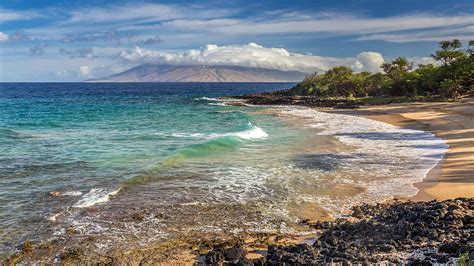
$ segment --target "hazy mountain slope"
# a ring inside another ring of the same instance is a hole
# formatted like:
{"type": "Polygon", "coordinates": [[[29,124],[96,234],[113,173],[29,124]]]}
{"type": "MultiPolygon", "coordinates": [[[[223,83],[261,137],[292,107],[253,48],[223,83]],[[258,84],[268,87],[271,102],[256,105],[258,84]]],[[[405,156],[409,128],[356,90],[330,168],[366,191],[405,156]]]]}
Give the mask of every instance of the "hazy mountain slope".
{"type": "Polygon", "coordinates": [[[87,80],[87,82],[274,82],[299,81],[305,77],[306,73],[295,71],[285,71],[273,69],[233,66],[213,66],[183,65],[179,66],[173,65],[141,65],[120,73],[101,78],[87,80]]]}

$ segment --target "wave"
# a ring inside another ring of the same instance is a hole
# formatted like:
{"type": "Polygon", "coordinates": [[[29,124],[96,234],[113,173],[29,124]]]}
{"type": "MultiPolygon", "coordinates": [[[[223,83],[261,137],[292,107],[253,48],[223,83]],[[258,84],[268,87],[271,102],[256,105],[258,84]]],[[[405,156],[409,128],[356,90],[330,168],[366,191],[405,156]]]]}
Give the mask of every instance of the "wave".
{"type": "Polygon", "coordinates": [[[180,133],[181,132],[173,133],[158,132],[154,134],[157,135],[166,137],[183,138],[206,138],[207,136],[206,134],[200,133],[188,133],[184,132],[180,133]]]}
{"type": "Polygon", "coordinates": [[[205,97],[201,97],[199,98],[195,98],[195,100],[202,101],[207,101],[210,103],[206,103],[209,105],[214,106],[231,106],[237,103],[241,103],[245,105],[243,101],[241,99],[219,98],[205,97]]]}
{"type": "Polygon", "coordinates": [[[211,97],[204,97],[206,96],[202,97],[196,98],[194,99],[196,100],[200,101],[198,100],[213,101],[221,101],[220,99],[211,97]]]}
{"type": "Polygon", "coordinates": [[[85,208],[90,207],[96,204],[101,203],[107,202],[111,196],[115,195],[119,192],[121,188],[119,187],[118,189],[114,190],[109,190],[102,188],[94,188],[84,195],[83,195],[81,199],[73,205],[73,207],[78,208],[85,208]]]}
{"type": "Polygon", "coordinates": [[[227,133],[231,136],[236,136],[242,139],[248,140],[257,139],[261,139],[266,138],[269,136],[264,130],[259,127],[255,126],[250,127],[252,128],[243,131],[232,133],[227,133]]]}
{"type": "MultiPolygon", "coordinates": [[[[313,201],[337,216],[343,215],[344,211],[355,205],[369,201],[376,202],[395,197],[408,197],[416,195],[418,189],[412,185],[422,181],[431,169],[435,167],[443,157],[447,150],[448,146],[445,141],[428,132],[397,127],[390,124],[356,116],[321,112],[308,108],[289,107],[280,109],[282,114],[299,117],[305,120],[305,126],[316,130],[315,134],[335,137],[338,141],[354,149],[344,153],[345,159],[341,163],[352,172],[360,172],[366,179],[357,181],[357,186],[363,187],[366,191],[351,198],[350,202],[341,203],[339,199],[323,196],[304,201],[313,201]],[[354,169],[355,164],[358,168],[354,169]]],[[[342,184],[355,182],[348,179],[341,178],[335,181],[342,184]]]]}
{"type": "Polygon", "coordinates": [[[226,136],[207,141],[202,143],[193,144],[183,148],[178,151],[157,164],[153,165],[145,170],[140,174],[122,181],[122,184],[127,185],[146,183],[160,178],[160,173],[169,169],[181,166],[190,158],[196,158],[209,156],[224,153],[236,149],[242,142],[242,140],[234,136],[226,136]]]}
{"type": "Polygon", "coordinates": [[[173,133],[169,134],[159,133],[162,135],[170,136],[180,138],[204,138],[209,140],[204,142],[190,145],[181,149],[158,164],[151,167],[144,171],[142,174],[125,180],[121,183],[125,184],[144,183],[154,179],[161,172],[166,168],[177,167],[185,163],[187,158],[205,157],[232,150],[239,146],[246,140],[256,140],[266,138],[270,136],[261,128],[248,123],[249,128],[245,130],[236,132],[204,134],[198,133],[173,133]]]}
{"type": "Polygon", "coordinates": [[[208,105],[213,106],[230,106],[225,103],[227,102],[210,102],[212,103],[208,103],[208,105]]]}
{"type": "Polygon", "coordinates": [[[241,131],[224,133],[212,133],[208,134],[200,133],[188,133],[184,132],[170,133],[160,132],[154,134],[167,137],[182,138],[187,138],[208,139],[210,140],[225,137],[237,137],[244,140],[250,140],[263,139],[269,136],[262,128],[255,126],[249,123],[249,128],[245,130],[241,131]]]}

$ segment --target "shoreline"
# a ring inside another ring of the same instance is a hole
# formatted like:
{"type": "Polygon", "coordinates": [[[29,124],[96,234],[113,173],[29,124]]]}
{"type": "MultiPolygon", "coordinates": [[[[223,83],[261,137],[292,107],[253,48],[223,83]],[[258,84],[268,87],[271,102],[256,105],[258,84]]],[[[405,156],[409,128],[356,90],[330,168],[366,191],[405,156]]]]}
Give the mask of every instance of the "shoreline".
{"type": "Polygon", "coordinates": [[[421,130],[432,133],[446,142],[448,149],[438,164],[430,170],[422,182],[412,184],[419,190],[415,196],[406,198],[408,200],[419,201],[452,199],[459,197],[474,197],[474,98],[470,97],[453,103],[430,102],[418,103],[407,103],[368,107],[352,110],[329,110],[330,113],[342,113],[355,115],[405,128],[421,130]]]}
{"type": "MultiPolygon", "coordinates": [[[[299,254],[298,247],[304,252],[313,252],[313,246],[318,249],[322,248],[306,241],[308,237],[315,240],[329,235],[344,230],[351,234],[360,230],[365,223],[374,219],[382,226],[387,226],[391,230],[397,227],[386,221],[384,212],[393,205],[405,208],[399,215],[403,219],[412,222],[405,212],[413,211],[413,206],[425,208],[427,213],[433,206],[442,207],[454,204],[462,206],[466,211],[466,216],[457,217],[461,224],[471,217],[472,210],[466,207],[466,203],[451,202],[443,203],[425,202],[434,199],[442,200],[450,198],[466,197],[470,198],[474,197],[474,160],[462,161],[471,158],[474,152],[474,127],[471,126],[474,120],[474,98],[468,98],[459,103],[413,103],[366,107],[358,109],[318,109],[323,112],[355,115],[405,128],[421,130],[432,133],[446,141],[449,146],[444,156],[436,166],[430,170],[422,182],[413,184],[419,190],[415,196],[396,200],[378,203],[372,207],[356,206],[358,209],[362,208],[363,215],[332,222],[324,222],[323,218],[316,221],[302,222],[302,226],[317,230],[318,234],[311,234],[300,237],[288,235],[278,235],[273,238],[265,236],[265,241],[258,239],[258,248],[249,243],[231,244],[231,250],[236,248],[232,246],[237,244],[240,256],[246,255],[246,259],[265,260],[271,262],[269,255],[281,252],[292,258],[301,259],[303,255],[299,254]],[[450,118],[457,122],[454,126],[439,117],[446,112],[446,108],[450,109],[450,118]],[[453,180],[456,173],[464,173],[460,178],[453,180]],[[267,256],[260,253],[268,246],[267,256]],[[284,248],[292,246],[295,252],[284,248]],[[346,228],[348,222],[353,228],[346,228]],[[459,134],[452,134],[454,130],[459,134]],[[270,247],[277,244],[277,248],[270,247]]],[[[134,259],[150,256],[165,263],[181,263],[190,264],[211,259],[209,262],[219,257],[223,258],[227,248],[220,249],[219,242],[228,243],[225,236],[218,241],[209,241],[204,244],[198,241],[186,243],[155,245],[141,249],[133,249],[126,253],[134,259]],[[203,246],[212,251],[203,254],[197,250],[196,246],[203,246]],[[199,252],[200,256],[195,254],[199,252]]],[[[403,249],[404,241],[387,250],[377,250],[373,252],[390,252],[394,254],[422,247],[423,241],[407,249],[403,249]]],[[[84,257],[66,253],[63,261],[94,261],[94,257],[84,257]]],[[[32,247],[23,248],[23,254],[18,257],[19,261],[27,260],[35,257],[32,247]]],[[[344,247],[344,241],[353,241],[349,239],[345,240],[336,236],[337,241],[334,245],[344,247]]],[[[442,232],[449,232],[444,226],[440,215],[439,225],[442,232]]],[[[112,261],[129,261],[127,257],[117,256],[112,261]]],[[[325,255],[320,258],[318,254],[312,254],[312,259],[329,257],[325,255]]],[[[349,261],[361,259],[354,255],[349,261]]],[[[367,229],[367,234],[378,228],[367,229]]],[[[375,256],[373,261],[384,260],[375,256]]],[[[406,241],[418,241],[415,237],[406,241]]],[[[387,238],[387,235],[380,235],[379,238],[387,238]]],[[[449,240],[458,243],[455,237],[449,240]]],[[[333,256],[347,256],[341,253],[333,256]]],[[[434,237],[433,241],[443,242],[434,237]]],[[[311,210],[311,214],[315,214],[317,210],[311,210]]],[[[460,232],[464,232],[465,228],[461,227],[460,232]]],[[[277,260],[273,262],[284,262],[284,260],[277,260]]],[[[328,245],[333,242],[328,238],[328,245]]],[[[422,237],[429,237],[430,233],[422,237]]],[[[395,258],[393,262],[400,262],[395,258]]],[[[244,240],[248,239],[242,236],[244,240]]]]}

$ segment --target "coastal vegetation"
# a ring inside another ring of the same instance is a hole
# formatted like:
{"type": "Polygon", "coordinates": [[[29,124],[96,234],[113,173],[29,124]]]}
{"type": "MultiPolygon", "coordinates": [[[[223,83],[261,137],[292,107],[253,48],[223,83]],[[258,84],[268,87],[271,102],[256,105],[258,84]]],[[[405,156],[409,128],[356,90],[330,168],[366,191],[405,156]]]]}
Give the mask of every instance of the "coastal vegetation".
{"type": "Polygon", "coordinates": [[[469,41],[464,47],[460,40],[455,39],[451,41],[443,41],[439,43],[439,48],[430,56],[437,62],[433,64],[420,64],[416,66],[405,57],[399,57],[380,66],[383,72],[375,73],[364,72],[354,73],[352,69],[346,66],[340,66],[334,67],[322,74],[313,72],[289,91],[295,96],[315,96],[321,98],[340,98],[358,100],[364,103],[383,103],[409,101],[417,101],[429,99],[456,99],[463,95],[474,93],[474,40],[469,41]]]}

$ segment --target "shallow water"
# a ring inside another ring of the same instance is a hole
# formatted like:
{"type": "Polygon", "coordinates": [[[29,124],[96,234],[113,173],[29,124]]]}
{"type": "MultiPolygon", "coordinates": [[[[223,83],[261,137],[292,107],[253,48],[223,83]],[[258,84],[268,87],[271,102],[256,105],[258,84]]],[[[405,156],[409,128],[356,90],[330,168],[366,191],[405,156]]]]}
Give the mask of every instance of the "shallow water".
{"type": "Polygon", "coordinates": [[[397,196],[407,196],[417,193],[411,183],[420,181],[442,156],[446,148],[444,142],[425,132],[402,129],[383,123],[352,116],[322,113],[307,108],[255,106],[247,107],[227,106],[213,97],[288,88],[293,84],[194,84],[174,83],[152,84],[67,84],[0,84],[0,252],[5,254],[26,239],[38,240],[59,239],[65,243],[77,243],[91,235],[102,236],[93,245],[94,249],[106,251],[191,234],[215,232],[266,231],[292,231],[291,223],[304,214],[303,206],[314,204],[335,216],[341,216],[354,204],[397,196]],[[50,196],[51,191],[59,191],[61,196],[50,196]],[[66,232],[75,232],[73,237],[66,232]]]}

